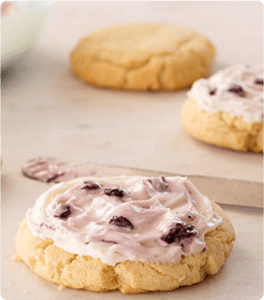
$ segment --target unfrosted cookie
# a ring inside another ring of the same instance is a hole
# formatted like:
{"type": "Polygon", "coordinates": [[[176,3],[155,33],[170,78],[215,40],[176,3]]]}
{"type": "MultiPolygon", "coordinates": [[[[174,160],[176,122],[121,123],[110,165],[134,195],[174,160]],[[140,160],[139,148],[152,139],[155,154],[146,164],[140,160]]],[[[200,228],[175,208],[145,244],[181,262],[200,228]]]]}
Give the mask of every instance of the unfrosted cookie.
{"type": "Polygon", "coordinates": [[[89,177],[57,184],[39,197],[33,207],[29,209],[20,227],[16,237],[16,248],[19,256],[33,271],[47,280],[66,287],[102,292],[119,289],[122,293],[138,293],[150,291],[165,291],[196,283],[202,280],[209,274],[215,274],[225,262],[231,251],[235,235],[231,222],[223,213],[220,207],[199,192],[187,178],[179,177],[154,178],[140,177],[98,178],[89,177]]]}
{"type": "Polygon", "coordinates": [[[195,82],[192,87],[190,92],[188,93],[189,97],[183,105],[181,117],[182,123],[187,132],[199,140],[219,146],[244,151],[263,152],[263,67],[260,65],[252,66],[242,65],[236,65],[218,72],[208,79],[201,79],[195,82]]]}
{"type": "Polygon", "coordinates": [[[189,86],[196,80],[207,75],[210,71],[216,53],[213,45],[205,36],[193,30],[164,24],[149,23],[145,24],[131,24],[105,28],[97,31],[81,39],[77,46],[71,53],[71,67],[73,72],[82,79],[90,84],[102,87],[133,90],[176,90],[185,88],[189,86]]]}

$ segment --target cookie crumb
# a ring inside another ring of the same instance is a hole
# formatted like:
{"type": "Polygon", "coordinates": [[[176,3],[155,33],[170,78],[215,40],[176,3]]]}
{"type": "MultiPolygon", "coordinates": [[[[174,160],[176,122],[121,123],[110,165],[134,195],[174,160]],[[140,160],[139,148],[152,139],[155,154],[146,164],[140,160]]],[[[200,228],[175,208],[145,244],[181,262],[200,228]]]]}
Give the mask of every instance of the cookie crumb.
{"type": "Polygon", "coordinates": [[[66,287],[63,285],[59,285],[58,288],[59,291],[61,291],[65,289],[66,287]]]}
{"type": "Polygon", "coordinates": [[[22,261],[21,257],[17,254],[14,254],[12,257],[13,260],[16,261],[22,261]]]}

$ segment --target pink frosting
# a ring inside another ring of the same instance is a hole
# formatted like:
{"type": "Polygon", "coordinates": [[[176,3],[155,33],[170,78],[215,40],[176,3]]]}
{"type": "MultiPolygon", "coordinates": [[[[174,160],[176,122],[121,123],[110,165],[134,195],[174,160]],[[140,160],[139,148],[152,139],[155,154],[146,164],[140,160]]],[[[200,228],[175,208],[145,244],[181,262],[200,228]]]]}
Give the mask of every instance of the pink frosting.
{"type": "Polygon", "coordinates": [[[222,111],[230,113],[233,116],[243,117],[244,121],[250,123],[255,123],[253,122],[262,123],[263,121],[263,68],[262,64],[254,65],[238,64],[217,72],[209,78],[205,79],[200,79],[195,82],[187,95],[195,99],[201,110],[206,110],[210,112],[215,112],[222,111]]]}
{"type": "Polygon", "coordinates": [[[182,255],[199,253],[206,248],[204,237],[207,232],[212,230],[221,224],[222,218],[213,210],[210,200],[199,192],[187,178],[179,177],[155,178],[137,177],[121,177],[112,178],[96,178],[88,177],[57,184],[39,197],[33,207],[27,211],[28,226],[34,234],[42,238],[52,238],[55,244],[67,251],[81,255],[89,255],[95,258],[99,258],[105,263],[113,265],[120,261],[131,260],[166,262],[178,262],[182,255]]]}
{"type": "Polygon", "coordinates": [[[61,161],[54,158],[48,158],[42,157],[40,158],[33,159],[29,161],[22,166],[22,171],[24,175],[30,178],[46,182],[59,182],[68,181],[79,177],[86,176],[95,176],[95,171],[88,167],[84,163],[83,165],[79,163],[61,161]]]}

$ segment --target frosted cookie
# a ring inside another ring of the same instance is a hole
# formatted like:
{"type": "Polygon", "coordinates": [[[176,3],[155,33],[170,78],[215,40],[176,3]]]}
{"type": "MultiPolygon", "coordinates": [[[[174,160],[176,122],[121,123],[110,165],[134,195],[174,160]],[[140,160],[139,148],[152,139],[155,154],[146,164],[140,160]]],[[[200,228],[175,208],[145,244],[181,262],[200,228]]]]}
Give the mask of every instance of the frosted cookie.
{"type": "Polygon", "coordinates": [[[215,274],[225,262],[231,251],[235,235],[231,222],[223,213],[220,207],[199,192],[187,178],[179,177],[155,178],[123,177],[105,178],[85,177],[62,183],[56,184],[38,198],[34,206],[27,211],[26,217],[21,224],[16,237],[16,247],[18,255],[33,271],[47,280],[66,287],[102,292],[119,289],[122,293],[138,293],[150,291],[165,291],[196,283],[204,279],[207,274],[215,274]]]}
{"type": "Polygon", "coordinates": [[[199,140],[220,146],[242,151],[263,152],[263,67],[260,65],[253,66],[243,65],[236,65],[218,72],[208,79],[200,79],[194,83],[188,95],[189,97],[182,107],[182,116],[181,114],[182,123],[187,132],[199,140]]]}
{"type": "Polygon", "coordinates": [[[71,67],[73,72],[79,77],[90,84],[101,87],[134,90],[179,90],[190,86],[196,80],[207,75],[210,71],[216,52],[211,42],[203,35],[193,30],[164,24],[149,23],[145,24],[131,24],[105,28],[88,35],[81,40],[71,54],[71,67]]]}

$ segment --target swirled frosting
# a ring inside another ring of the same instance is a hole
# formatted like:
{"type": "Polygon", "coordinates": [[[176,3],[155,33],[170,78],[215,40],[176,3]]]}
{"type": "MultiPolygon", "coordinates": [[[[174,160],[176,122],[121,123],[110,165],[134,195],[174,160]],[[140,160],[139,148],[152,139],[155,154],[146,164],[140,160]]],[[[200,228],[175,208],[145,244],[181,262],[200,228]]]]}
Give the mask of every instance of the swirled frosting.
{"type": "Polygon", "coordinates": [[[229,113],[233,116],[242,116],[245,122],[252,123],[259,123],[263,122],[263,65],[257,65],[251,66],[243,64],[239,64],[220,71],[207,79],[200,79],[194,83],[188,95],[190,97],[194,98],[201,110],[206,110],[210,112],[224,111],[229,113]]]}
{"type": "Polygon", "coordinates": [[[112,265],[122,261],[131,260],[165,262],[178,262],[182,255],[199,253],[206,249],[205,234],[221,224],[222,219],[213,209],[210,200],[199,192],[187,178],[182,177],[150,178],[138,176],[132,177],[103,178],[86,177],[56,184],[38,198],[33,207],[28,210],[26,214],[28,226],[34,235],[44,239],[51,238],[57,246],[71,253],[82,255],[88,255],[94,258],[100,258],[102,262],[112,265]]]}

